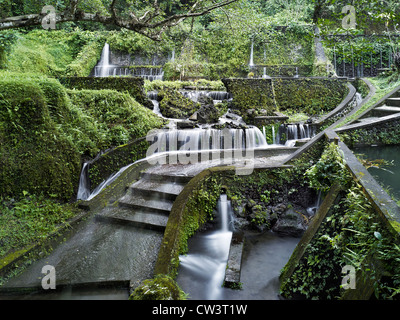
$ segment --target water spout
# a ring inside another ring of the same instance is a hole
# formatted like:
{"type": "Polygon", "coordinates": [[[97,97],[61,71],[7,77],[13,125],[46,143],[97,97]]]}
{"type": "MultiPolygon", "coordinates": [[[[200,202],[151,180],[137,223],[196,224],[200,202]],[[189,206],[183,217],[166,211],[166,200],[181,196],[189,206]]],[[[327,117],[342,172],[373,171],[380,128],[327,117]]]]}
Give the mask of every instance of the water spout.
{"type": "Polygon", "coordinates": [[[254,56],[254,41],[252,40],[251,44],[251,48],[250,59],[249,66],[250,68],[254,67],[253,54],[254,56]]]}

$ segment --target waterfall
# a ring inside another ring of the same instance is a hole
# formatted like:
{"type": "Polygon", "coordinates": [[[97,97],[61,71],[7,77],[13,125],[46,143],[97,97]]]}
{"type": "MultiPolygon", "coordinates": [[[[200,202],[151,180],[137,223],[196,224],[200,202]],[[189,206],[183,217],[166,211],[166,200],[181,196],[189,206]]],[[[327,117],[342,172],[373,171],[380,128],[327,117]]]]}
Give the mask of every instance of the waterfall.
{"type": "Polygon", "coordinates": [[[170,61],[173,62],[175,61],[175,49],[173,49],[172,54],[172,56],[170,61]]]}
{"type": "Polygon", "coordinates": [[[110,63],[110,53],[109,44],[105,43],[101,54],[101,58],[99,62],[95,68],[95,77],[105,77],[109,75],[109,70],[111,66],[110,63]]]}
{"type": "Polygon", "coordinates": [[[318,195],[315,203],[314,206],[307,208],[307,210],[306,210],[309,216],[313,216],[319,208],[321,206],[322,200],[322,193],[320,189],[318,192],[318,195]]]}
{"type": "Polygon", "coordinates": [[[296,74],[295,74],[294,78],[299,78],[298,69],[298,67],[296,67],[295,70],[296,70],[296,74]]]}
{"type": "MultiPolygon", "coordinates": [[[[280,144],[284,144],[286,146],[292,147],[295,145],[297,140],[310,139],[315,135],[316,131],[315,126],[308,124],[283,124],[279,127],[279,131],[274,139],[274,143],[280,144]]],[[[275,136],[275,130],[272,126],[273,134],[275,136]]]]}
{"type": "Polygon", "coordinates": [[[161,116],[162,116],[161,112],[160,111],[158,97],[158,92],[156,91],[151,91],[147,93],[147,97],[152,101],[153,105],[153,112],[158,115],[161,116]]]}
{"type": "Polygon", "coordinates": [[[163,80],[164,72],[162,68],[156,66],[152,67],[140,68],[134,68],[127,66],[114,65],[110,64],[110,47],[108,43],[105,43],[102,52],[100,60],[94,69],[94,76],[97,77],[120,76],[130,76],[141,77],[147,80],[153,81],[154,80],[163,80]]]}
{"type": "Polygon", "coordinates": [[[185,274],[195,281],[200,281],[195,283],[196,289],[202,299],[207,300],[222,299],[223,290],[222,285],[223,285],[232,236],[232,231],[230,227],[230,222],[232,218],[232,209],[230,203],[227,199],[226,194],[222,194],[218,202],[217,209],[217,218],[220,222],[216,230],[205,232],[196,236],[194,246],[189,247],[189,253],[184,256],[180,256],[180,269],[178,277],[182,274],[185,274]]]}
{"type": "Polygon", "coordinates": [[[202,129],[200,128],[188,130],[180,130],[174,129],[157,133],[153,139],[153,145],[151,148],[154,153],[177,151],[183,151],[187,150],[194,151],[217,150],[225,149],[252,149],[265,147],[268,145],[262,132],[256,127],[244,129],[226,129],[222,130],[214,129],[202,129]]]}
{"type": "Polygon", "coordinates": [[[86,161],[83,166],[81,172],[79,181],[79,185],[77,195],[77,200],[87,200],[90,194],[90,183],[88,173],[88,164],[86,161]]]}
{"type": "Polygon", "coordinates": [[[250,60],[249,65],[250,67],[254,67],[253,54],[254,41],[252,39],[251,46],[250,60]]]}
{"type": "Polygon", "coordinates": [[[275,133],[275,128],[276,127],[272,126],[272,132],[273,144],[277,144],[275,133]]]}

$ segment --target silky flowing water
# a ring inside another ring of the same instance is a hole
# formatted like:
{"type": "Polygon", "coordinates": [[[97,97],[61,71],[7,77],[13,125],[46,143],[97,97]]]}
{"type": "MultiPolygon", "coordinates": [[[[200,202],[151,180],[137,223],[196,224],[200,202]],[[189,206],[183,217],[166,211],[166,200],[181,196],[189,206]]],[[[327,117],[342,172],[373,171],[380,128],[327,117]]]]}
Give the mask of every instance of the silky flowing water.
{"type": "Polygon", "coordinates": [[[242,290],[235,290],[223,287],[225,272],[232,234],[232,212],[230,206],[230,202],[226,200],[226,195],[222,195],[218,203],[217,221],[213,229],[198,233],[189,240],[189,250],[188,254],[180,257],[180,266],[178,272],[177,281],[181,288],[189,295],[189,299],[202,300],[279,300],[279,278],[280,272],[289,259],[300,238],[288,237],[282,237],[271,231],[263,233],[247,231],[245,235],[245,243],[242,261],[241,278],[242,290]]]}

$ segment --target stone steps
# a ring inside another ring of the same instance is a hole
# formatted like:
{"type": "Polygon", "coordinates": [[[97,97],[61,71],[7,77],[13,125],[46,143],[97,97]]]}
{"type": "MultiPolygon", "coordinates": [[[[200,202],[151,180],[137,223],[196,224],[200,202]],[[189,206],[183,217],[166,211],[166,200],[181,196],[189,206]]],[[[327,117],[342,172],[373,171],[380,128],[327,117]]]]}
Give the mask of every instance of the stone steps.
{"type": "Polygon", "coordinates": [[[385,103],[386,105],[391,106],[400,107],[400,97],[392,97],[387,99],[386,98],[385,103]]]}
{"type": "Polygon", "coordinates": [[[193,177],[194,176],[182,175],[178,175],[171,173],[147,173],[147,172],[142,174],[142,178],[144,178],[147,180],[158,181],[176,183],[181,184],[185,184],[189,182],[193,177]]]}
{"type": "Polygon", "coordinates": [[[161,199],[170,200],[175,200],[176,198],[184,188],[184,184],[173,182],[157,181],[145,179],[142,179],[137,182],[131,185],[130,189],[132,193],[137,194],[144,196],[151,194],[156,195],[161,199]]]}
{"type": "Polygon", "coordinates": [[[119,206],[122,207],[145,211],[145,212],[158,213],[169,214],[172,208],[173,201],[169,200],[157,199],[151,198],[151,196],[146,196],[140,195],[133,193],[131,194],[129,193],[123,197],[119,201],[119,206]]]}
{"type": "Polygon", "coordinates": [[[96,219],[103,222],[119,224],[127,226],[131,226],[139,228],[143,228],[162,232],[165,230],[168,220],[168,216],[164,214],[158,213],[145,212],[137,211],[133,212],[130,210],[119,210],[111,214],[101,213],[96,215],[96,219]]]}
{"type": "Polygon", "coordinates": [[[370,113],[371,113],[371,116],[377,116],[375,117],[385,116],[396,113],[399,113],[400,111],[400,107],[391,106],[385,105],[378,107],[373,109],[370,113]]]}

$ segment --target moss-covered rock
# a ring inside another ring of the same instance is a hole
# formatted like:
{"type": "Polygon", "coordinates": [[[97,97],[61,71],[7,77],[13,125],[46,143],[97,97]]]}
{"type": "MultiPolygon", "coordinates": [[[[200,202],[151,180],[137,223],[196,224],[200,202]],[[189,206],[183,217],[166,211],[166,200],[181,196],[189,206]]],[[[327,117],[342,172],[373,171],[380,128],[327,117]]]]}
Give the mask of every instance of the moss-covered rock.
{"type": "Polygon", "coordinates": [[[191,116],[194,112],[198,110],[201,105],[192,101],[192,100],[185,97],[179,92],[176,90],[165,88],[158,93],[158,98],[159,96],[160,103],[159,107],[161,112],[164,117],[179,119],[185,119],[191,116]]]}
{"type": "Polygon", "coordinates": [[[185,300],[185,294],[179,287],[175,281],[170,277],[166,275],[157,275],[154,279],[150,279],[146,280],[138,287],[134,291],[128,300],[185,300]]]}

